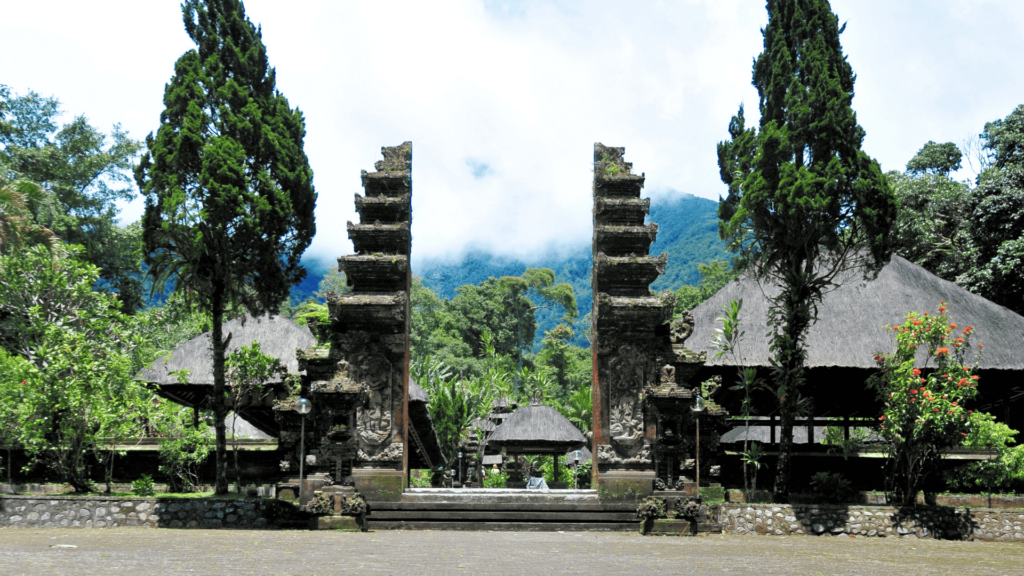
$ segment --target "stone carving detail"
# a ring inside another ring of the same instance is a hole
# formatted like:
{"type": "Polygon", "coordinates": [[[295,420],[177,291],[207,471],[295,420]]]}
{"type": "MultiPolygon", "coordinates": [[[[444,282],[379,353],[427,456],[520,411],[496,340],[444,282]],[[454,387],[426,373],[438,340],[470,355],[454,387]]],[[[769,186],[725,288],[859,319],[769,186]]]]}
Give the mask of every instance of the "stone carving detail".
{"type": "Polygon", "coordinates": [[[404,444],[399,443],[395,443],[390,445],[385,449],[377,454],[372,456],[360,449],[357,454],[359,460],[365,462],[396,462],[401,461],[404,453],[404,444]]]}
{"type": "Polygon", "coordinates": [[[651,448],[647,445],[643,445],[635,456],[622,457],[611,445],[598,444],[598,464],[650,464],[652,461],[651,448]]]}
{"type": "Polygon", "coordinates": [[[625,397],[617,404],[611,408],[610,417],[610,429],[613,440],[622,443],[635,443],[643,437],[643,410],[640,402],[625,397]]]}
{"type": "Polygon", "coordinates": [[[380,445],[390,438],[392,429],[391,391],[392,369],[391,365],[383,356],[371,356],[359,370],[359,379],[367,390],[367,406],[360,408],[357,412],[357,434],[362,441],[370,445],[380,445]]]}
{"type": "Polygon", "coordinates": [[[641,361],[642,355],[634,346],[624,345],[619,348],[618,354],[608,362],[608,374],[610,378],[613,398],[617,398],[624,395],[631,395],[635,396],[642,390],[644,382],[644,371],[641,361]]]}
{"type": "Polygon", "coordinates": [[[691,312],[687,311],[671,323],[670,334],[672,344],[683,344],[688,337],[692,334],[694,327],[695,320],[691,312]]]}
{"type": "Polygon", "coordinates": [[[675,382],[676,371],[675,367],[670,364],[666,364],[666,365],[662,367],[661,376],[661,382],[665,384],[670,384],[675,382]]]}

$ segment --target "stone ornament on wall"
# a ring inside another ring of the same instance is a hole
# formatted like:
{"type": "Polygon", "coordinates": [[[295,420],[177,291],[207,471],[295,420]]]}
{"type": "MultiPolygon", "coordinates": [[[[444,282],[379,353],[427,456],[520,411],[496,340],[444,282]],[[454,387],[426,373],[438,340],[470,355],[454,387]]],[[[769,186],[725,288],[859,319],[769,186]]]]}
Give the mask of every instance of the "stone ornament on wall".
{"type": "Polygon", "coordinates": [[[404,453],[404,445],[400,443],[395,443],[390,445],[385,449],[374,455],[371,455],[361,449],[358,450],[357,455],[359,460],[365,462],[397,462],[401,461],[404,453]]]}
{"type": "Polygon", "coordinates": [[[643,444],[634,456],[623,456],[610,445],[602,444],[597,445],[598,451],[598,464],[650,464],[652,461],[651,449],[649,445],[643,444]]]}
{"type": "Polygon", "coordinates": [[[358,370],[358,379],[367,390],[367,405],[357,410],[357,433],[361,441],[369,445],[375,446],[383,444],[390,439],[392,432],[392,366],[382,355],[370,356],[358,370]]]}

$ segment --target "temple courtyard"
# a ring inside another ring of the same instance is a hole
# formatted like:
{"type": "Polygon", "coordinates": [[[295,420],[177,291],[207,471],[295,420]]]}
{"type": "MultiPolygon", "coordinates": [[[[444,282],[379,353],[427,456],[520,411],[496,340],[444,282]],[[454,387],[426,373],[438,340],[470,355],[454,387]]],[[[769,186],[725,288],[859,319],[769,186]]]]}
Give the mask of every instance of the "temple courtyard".
{"type": "Polygon", "coordinates": [[[252,574],[311,575],[342,574],[483,574],[490,575],[621,574],[830,574],[1024,574],[1024,546],[1018,544],[927,540],[859,539],[844,537],[749,537],[721,535],[691,538],[645,537],[633,533],[535,532],[386,531],[365,533],[286,531],[175,530],[127,528],[83,530],[41,529],[0,529],[0,575],[35,574],[252,574]]]}

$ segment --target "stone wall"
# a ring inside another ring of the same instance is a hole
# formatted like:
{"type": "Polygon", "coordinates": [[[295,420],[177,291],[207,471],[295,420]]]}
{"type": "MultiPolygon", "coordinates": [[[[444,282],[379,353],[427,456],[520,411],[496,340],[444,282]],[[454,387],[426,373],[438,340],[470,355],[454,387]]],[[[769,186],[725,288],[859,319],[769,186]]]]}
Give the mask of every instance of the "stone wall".
{"type": "Polygon", "coordinates": [[[740,535],[810,535],[829,536],[927,538],[965,540],[1003,540],[1024,541],[1024,509],[1011,510],[956,508],[936,506],[896,507],[880,506],[746,504],[725,503],[720,510],[720,521],[724,533],[740,535]]]}
{"type": "Polygon", "coordinates": [[[45,528],[53,527],[92,528],[128,526],[174,528],[234,528],[247,529],[266,528],[282,515],[282,506],[291,506],[279,501],[254,498],[228,499],[138,498],[1,496],[0,501],[0,527],[45,528]]]}

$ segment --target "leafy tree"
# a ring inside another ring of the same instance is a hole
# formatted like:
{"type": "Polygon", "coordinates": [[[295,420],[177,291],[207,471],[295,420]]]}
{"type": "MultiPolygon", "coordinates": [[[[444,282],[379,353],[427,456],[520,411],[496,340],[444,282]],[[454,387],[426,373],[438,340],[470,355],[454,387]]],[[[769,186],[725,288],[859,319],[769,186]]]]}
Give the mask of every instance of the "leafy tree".
{"type": "Polygon", "coordinates": [[[896,345],[895,352],[877,353],[875,357],[880,372],[867,383],[876,390],[884,407],[879,432],[887,444],[888,455],[887,464],[886,489],[894,503],[912,505],[926,478],[937,470],[943,454],[964,443],[978,417],[964,405],[977,396],[977,366],[965,364],[973,329],[969,326],[959,330],[957,324],[949,322],[944,303],[935,316],[911,312],[902,326],[892,327],[896,345]],[[921,369],[916,366],[920,348],[927,352],[927,361],[921,369]]]}
{"type": "Polygon", "coordinates": [[[172,492],[191,492],[201,483],[200,470],[208,458],[213,447],[206,418],[200,419],[198,426],[193,425],[191,410],[172,403],[163,403],[161,415],[157,420],[157,432],[159,436],[159,470],[166,478],[172,492]]]}
{"type": "Polygon", "coordinates": [[[57,239],[50,229],[34,223],[32,215],[46,202],[46,197],[38,184],[18,177],[12,178],[13,173],[6,169],[4,163],[0,159],[0,254],[7,254],[12,250],[21,249],[24,245],[41,244],[49,246],[56,244],[57,239]]]}
{"type": "Polygon", "coordinates": [[[241,492],[241,473],[238,463],[238,440],[235,428],[238,418],[242,416],[246,408],[260,404],[272,390],[268,384],[275,375],[286,376],[287,370],[277,359],[262,353],[259,341],[256,341],[235,350],[225,359],[226,376],[230,386],[228,396],[231,410],[233,414],[231,436],[237,490],[241,492]]]}
{"type": "Polygon", "coordinates": [[[240,0],[186,0],[182,6],[186,31],[197,46],[177,59],[173,78],[166,86],[159,132],[146,138],[147,149],[136,169],[136,181],[147,197],[143,231],[148,272],[160,287],[171,278],[212,317],[214,390],[211,407],[215,415],[217,443],[217,493],[227,493],[226,456],[225,348],[231,335],[225,338],[222,329],[225,312],[231,303],[241,305],[254,314],[275,310],[306,273],[298,261],[315,233],[313,176],[303,149],[304,119],[275,88],[276,71],[269,67],[260,32],[246,17],[240,0]]]}
{"type": "Polygon", "coordinates": [[[77,116],[69,123],[59,127],[57,121],[61,113],[59,100],[33,93],[13,98],[5,87],[0,91],[1,107],[5,108],[6,128],[0,131],[0,156],[6,164],[6,170],[22,179],[38,183],[47,197],[47,202],[35,202],[32,211],[34,224],[49,230],[66,243],[82,245],[85,249],[80,257],[100,268],[103,283],[121,294],[120,300],[126,311],[133,311],[143,305],[139,266],[142,255],[138,228],[126,230],[118,227],[116,201],[134,199],[137,193],[131,183],[130,170],[142,144],[132,139],[117,124],[107,136],[91,125],[85,116],[77,116]]]}
{"type": "Polygon", "coordinates": [[[916,175],[928,174],[946,176],[951,172],[960,169],[962,162],[962,153],[954,143],[950,142],[939,144],[929,140],[916,155],[907,163],[907,172],[916,175]]]}
{"type": "Polygon", "coordinates": [[[1004,119],[987,124],[982,137],[992,159],[992,165],[978,176],[978,184],[972,194],[971,211],[967,228],[971,238],[973,266],[957,279],[958,284],[1018,313],[1024,313],[1024,285],[1020,280],[1024,272],[1024,105],[1020,105],[1004,119]]]}
{"type": "Polygon", "coordinates": [[[697,306],[707,300],[731,281],[737,278],[739,272],[726,261],[715,260],[705,264],[701,263],[697,266],[702,278],[697,286],[685,285],[675,291],[676,298],[673,317],[677,317],[688,311],[692,310],[697,306]]]}
{"type": "Polygon", "coordinates": [[[780,285],[781,293],[771,301],[769,319],[774,357],[772,382],[779,404],[782,428],[775,492],[780,501],[788,497],[794,422],[804,380],[805,338],[822,296],[853,268],[876,272],[888,259],[892,248],[887,235],[897,215],[896,200],[877,163],[861,150],[864,133],[851,106],[855,76],[842,51],[839,39],[842,29],[826,0],[768,0],[769,23],[763,30],[764,50],[753,65],[753,82],[760,96],[760,123],[749,174],[732,159],[748,154],[738,116],[730,124],[730,131],[736,135],[720,169],[726,175],[735,170],[742,179],[736,187],[736,177],[724,178],[731,191],[723,215],[730,216],[719,232],[737,248],[758,278],[780,285]]]}
{"type": "Polygon", "coordinates": [[[942,174],[920,174],[889,172],[886,176],[895,193],[899,205],[898,220],[891,233],[893,251],[947,280],[953,281],[970,268],[972,250],[970,228],[971,191],[966,184],[957,182],[942,174]]]}
{"type": "Polygon", "coordinates": [[[557,384],[556,397],[560,398],[570,394],[579,389],[588,385],[592,380],[592,360],[590,351],[572,344],[572,340],[576,335],[567,324],[559,324],[553,329],[547,332],[542,342],[543,347],[536,359],[538,365],[549,368],[557,384]]]}
{"type": "Polygon", "coordinates": [[[590,438],[593,430],[593,409],[592,388],[589,384],[579,388],[569,395],[553,403],[554,407],[585,435],[590,438]]]}
{"type": "Polygon", "coordinates": [[[350,291],[345,273],[340,271],[338,266],[329,266],[327,271],[318,284],[318,288],[314,293],[317,298],[323,300],[327,298],[329,293],[342,294],[350,291]]]}
{"type": "Polygon", "coordinates": [[[78,491],[90,490],[88,455],[93,452],[103,464],[109,490],[115,446],[126,438],[138,436],[148,413],[150,392],[133,378],[138,366],[137,352],[142,336],[120,310],[116,298],[90,289],[99,276],[98,268],[73,258],[75,252],[58,247],[51,252],[38,245],[21,253],[0,257],[0,311],[9,314],[5,328],[16,327],[22,333],[14,334],[7,330],[2,362],[8,383],[4,395],[18,398],[13,412],[18,423],[17,440],[36,464],[40,464],[78,491]]]}

